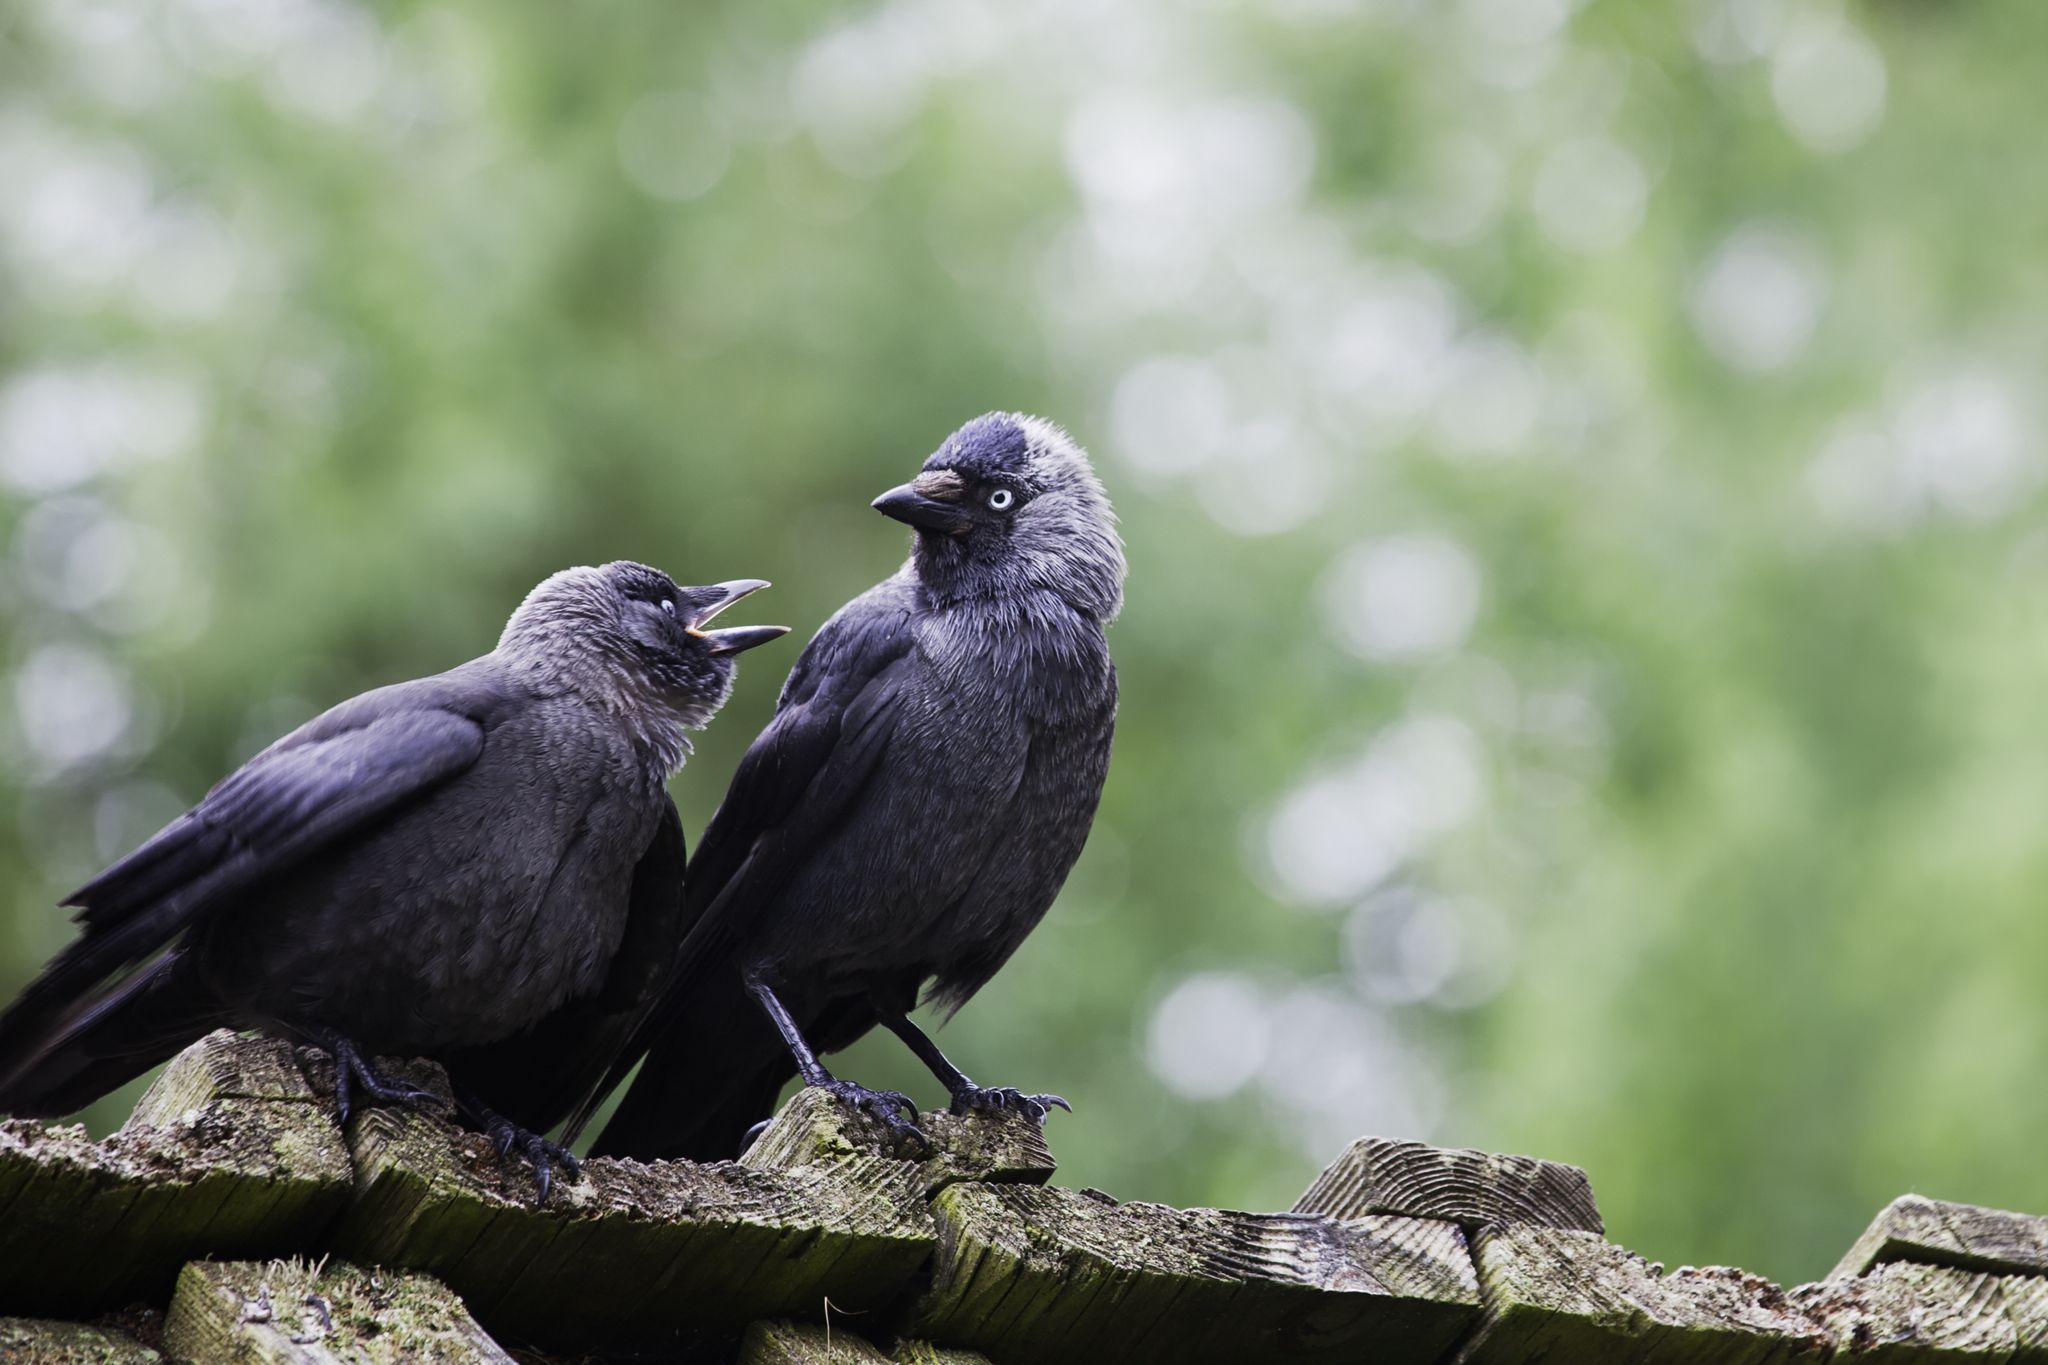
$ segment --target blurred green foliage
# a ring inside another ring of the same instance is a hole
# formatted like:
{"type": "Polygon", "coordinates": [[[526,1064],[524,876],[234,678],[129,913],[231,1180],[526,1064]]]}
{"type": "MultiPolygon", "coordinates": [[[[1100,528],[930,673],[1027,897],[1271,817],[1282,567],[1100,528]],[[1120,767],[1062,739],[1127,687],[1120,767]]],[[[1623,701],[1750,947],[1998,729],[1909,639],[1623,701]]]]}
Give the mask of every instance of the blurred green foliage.
{"type": "MultiPolygon", "coordinates": [[[[1126,523],[1131,604],[1113,635],[1126,701],[1097,837],[1047,924],[943,1037],[976,1077],[1062,1091],[1079,1111],[1053,1120],[1066,1181],[1183,1203],[1284,1207],[1348,1134],[1368,1129],[1569,1159],[1589,1167],[1614,1237],[1653,1256],[1812,1277],[1899,1191],[2045,1211],[2048,881],[2048,537],[2039,529],[2048,188],[2035,163],[2048,13],[2039,6],[1738,0],[1662,6],[1547,0],[827,6],[0,0],[0,785],[0,988],[11,990],[69,936],[56,899],[286,727],[355,691],[481,653],[527,587],[563,564],[640,557],[688,579],[773,578],[758,615],[808,630],[901,559],[903,536],[865,508],[963,419],[995,406],[1046,412],[1093,449],[1126,523]]],[[[694,832],[768,709],[795,647],[760,652],[674,789],[694,832]]],[[[932,1097],[900,1047],[870,1040],[843,1069],[932,1097]]]]}

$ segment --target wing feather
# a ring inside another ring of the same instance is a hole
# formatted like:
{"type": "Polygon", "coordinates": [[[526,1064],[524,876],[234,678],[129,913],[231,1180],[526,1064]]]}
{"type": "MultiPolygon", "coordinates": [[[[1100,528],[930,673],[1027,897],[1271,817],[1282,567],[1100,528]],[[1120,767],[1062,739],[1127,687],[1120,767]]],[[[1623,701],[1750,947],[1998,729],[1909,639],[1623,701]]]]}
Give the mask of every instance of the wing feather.
{"type": "Polygon", "coordinates": [[[197,806],[64,901],[79,908],[82,937],[60,954],[0,1018],[0,1078],[13,1074],[33,1059],[50,1024],[110,977],[144,962],[230,897],[280,873],[471,766],[481,751],[484,727],[469,715],[437,707],[404,708],[387,688],[381,707],[350,704],[314,721],[258,755],[218,784],[197,806]]]}

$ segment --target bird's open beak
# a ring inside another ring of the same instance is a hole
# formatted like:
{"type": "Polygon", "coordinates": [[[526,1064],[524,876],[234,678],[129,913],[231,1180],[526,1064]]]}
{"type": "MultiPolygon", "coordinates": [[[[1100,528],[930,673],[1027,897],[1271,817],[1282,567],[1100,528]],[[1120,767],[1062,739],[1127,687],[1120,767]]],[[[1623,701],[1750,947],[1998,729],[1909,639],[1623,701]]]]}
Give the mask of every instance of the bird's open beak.
{"type": "Polygon", "coordinates": [[[706,630],[704,626],[739,600],[770,586],[766,580],[734,580],[714,585],[721,593],[720,597],[695,615],[686,628],[688,633],[706,641],[712,654],[735,654],[781,637],[790,630],[785,626],[753,626],[706,630]]]}
{"type": "Polygon", "coordinates": [[[961,501],[966,490],[964,480],[950,471],[931,471],[911,483],[890,490],[874,500],[871,506],[885,515],[918,529],[953,535],[963,534],[973,526],[972,517],[961,501]]]}

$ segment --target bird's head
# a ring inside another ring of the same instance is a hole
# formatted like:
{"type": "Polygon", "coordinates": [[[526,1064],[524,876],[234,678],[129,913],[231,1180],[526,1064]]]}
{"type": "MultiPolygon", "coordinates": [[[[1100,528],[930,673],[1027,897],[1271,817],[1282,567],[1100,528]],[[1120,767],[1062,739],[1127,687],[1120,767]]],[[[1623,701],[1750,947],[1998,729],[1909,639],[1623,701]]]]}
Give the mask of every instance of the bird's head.
{"type": "Polygon", "coordinates": [[[1041,590],[1054,591],[1075,608],[1106,622],[1121,608],[1125,561],[1110,502],[1084,451],[1061,428],[1044,419],[1013,413],[990,413],[961,426],[926,461],[919,477],[876,498],[874,508],[916,529],[915,567],[928,590],[945,599],[1005,595],[1041,590]]]}
{"type": "Polygon", "coordinates": [[[700,728],[714,716],[732,690],[738,654],[788,633],[784,626],[709,627],[724,609],[770,584],[748,578],[705,586],[681,586],[660,570],[626,560],[598,567],[577,567],[558,572],[533,589],[509,621],[498,645],[498,653],[567,687],[683,728],[700,728]]]}

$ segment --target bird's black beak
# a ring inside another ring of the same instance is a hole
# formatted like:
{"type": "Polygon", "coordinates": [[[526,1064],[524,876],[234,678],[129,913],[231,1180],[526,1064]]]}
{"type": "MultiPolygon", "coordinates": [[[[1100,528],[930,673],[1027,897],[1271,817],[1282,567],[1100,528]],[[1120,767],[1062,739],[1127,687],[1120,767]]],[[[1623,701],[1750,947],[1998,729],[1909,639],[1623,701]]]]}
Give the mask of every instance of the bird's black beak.
{"type": "Polygon", "coordinates": [[[890,490],[874,500],[871,506],[885,515],[916,528],[951,535],[962,535],[973,526],[973,518],[961,501],[966,491],[964,480],[950,471],[930,471],[911,483],[890,490]]]}
{"type": "Polygon", "coordinates": [[[781,637],[790,630],[785,626],[753,626],[706,630],[704,626],[739,600],[770,586],[766,580],[734,580],[714,585],[721,596],[699,611],[686,623],[688,633],[706,641],[712,654],[736,654],[781,637]]]}

